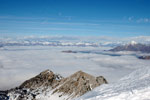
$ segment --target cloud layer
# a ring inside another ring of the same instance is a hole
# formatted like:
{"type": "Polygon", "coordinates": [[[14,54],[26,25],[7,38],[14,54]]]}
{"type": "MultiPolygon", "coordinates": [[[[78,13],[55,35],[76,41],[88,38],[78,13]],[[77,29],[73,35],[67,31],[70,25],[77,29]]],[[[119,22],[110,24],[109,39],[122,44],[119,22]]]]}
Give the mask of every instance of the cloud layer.
{"type": "Polygon", "coordinates": [[[100,50],[107,49],[109,48],[95,47],[58,47],[38,46],[28,46],[22,47],[24,46],[17,47],[13,46],[15,47],[5,47],[5,49],[1,49],[0,52],[0,80],[1,78],[0,85],[0,90],[3,89],[8,89],[19,85],[24,81],[38,74],[42,71],[48,69],[49,69],[66,77],[70,75],[79,70],[82,70],[90,74],[97,76],[103,75],[110,83],[115,81],[128,74],[134,70],[140,67],[144,66],[148,66],[150,63],[149,61],[140,60],[135,57],[127,55],[119,57],[115,57],[107,55],[97,54],[93,54],[77,53],[73,54],[67,53],[63,53],[60,51],[65,50],[83,50],[81,51],[88,50],[92,50],[90,51],[96,50],[100,50]]]}

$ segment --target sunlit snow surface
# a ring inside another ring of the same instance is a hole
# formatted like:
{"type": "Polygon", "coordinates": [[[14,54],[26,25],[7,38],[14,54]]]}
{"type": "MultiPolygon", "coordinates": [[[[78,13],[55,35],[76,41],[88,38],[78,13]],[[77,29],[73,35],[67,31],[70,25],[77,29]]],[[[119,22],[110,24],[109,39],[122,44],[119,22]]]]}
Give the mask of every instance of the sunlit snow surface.
{"type": "Polygon", "coordinates": [[[76,100],[150,100],[150,67],[142,67],[144,68],[140,68],[123,78],[117,82],[115,83],[101,86],[86,94],[82,97],[76,100]]]}

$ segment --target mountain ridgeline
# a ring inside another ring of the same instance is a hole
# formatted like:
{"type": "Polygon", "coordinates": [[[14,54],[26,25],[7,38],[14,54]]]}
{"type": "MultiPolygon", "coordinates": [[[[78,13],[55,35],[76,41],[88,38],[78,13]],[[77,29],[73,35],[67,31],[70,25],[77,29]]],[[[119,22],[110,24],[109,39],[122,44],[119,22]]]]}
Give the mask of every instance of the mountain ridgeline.
{"type": "MultiPolygon", "coordinates": [[[[45,70],[38,75],[24,82],[18,87],[8,90],[7,97],[8,95],[9,99],[14,100],[56,100],[69,100],[74,98],[79,97],[98,86],[103,85],[101,84],[106,84],[108,83],[106,79],[103,76],[95,77],[91,75],[81,71],[79,71],[70,76],[65,78],[58,74],[54,74],[53,72],[49,70],[45,70]]],[[[5,95],[6,97],[6,94],[5,95]]]]}
{"type": "Polygon", "coordinates": [[[142,43],[137,43],[133,41],[130,43],[125,45],[119,46],[116,47],[110,50],[111,51],[115,51],[113,52],[120,51],[137,51],[145,53],[150,53],[150,45],[140,44],[142,43]]]}

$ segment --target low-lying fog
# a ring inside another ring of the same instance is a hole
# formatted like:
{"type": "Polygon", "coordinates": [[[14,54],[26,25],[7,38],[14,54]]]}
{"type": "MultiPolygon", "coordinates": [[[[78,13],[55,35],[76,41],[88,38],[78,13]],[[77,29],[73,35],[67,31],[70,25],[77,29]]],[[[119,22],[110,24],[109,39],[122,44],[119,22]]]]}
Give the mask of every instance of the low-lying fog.
{"type": "Polygon", "coordinates": [[[95,76],[99,76],[101,75],[105,77],[108,81],[109,83],[114,82],[118,80],[122,77],[130,73],[137,68],[150,65],[150,62],[146,60],[141,60],[136,57],[131,55],[117,56],[112,56],[103,54],[89,53],[64,53],[60,51],[67,50],[73,50],[82,51],[86,50],[90,51],[97,50],[101,50],[101,51],[110,49],[111,48],[97,47],[58,47],[38,46],[8,46],[10,47],[5,47],[0,49],[0,90],[13,88],[14,87],[19,85],[26,80],[34,76],[47,69],[49,69],[56,73],[58,73],[65,77],[69,76],[70,75],[79,70],[86,72],[95,76]]]}

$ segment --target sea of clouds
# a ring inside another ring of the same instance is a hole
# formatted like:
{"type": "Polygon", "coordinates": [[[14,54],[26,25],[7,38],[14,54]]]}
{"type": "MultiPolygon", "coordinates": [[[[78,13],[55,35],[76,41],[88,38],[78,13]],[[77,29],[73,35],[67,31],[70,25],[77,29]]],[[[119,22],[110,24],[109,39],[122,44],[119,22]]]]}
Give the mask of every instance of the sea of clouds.
{"type": "Polygon", "coordinates": [[[101,52],[105,52],[102,50],[107,50],[111,48],[105,47],[59,47],[39,46],[7,46],[9,47],[4,47],[0,49],[0,90],[4,90],[12,88],[19,85],[26,80],[34,76],[47,69],[49,69],[56,73],[58,73],[65,77],[66,77],[72,74],[77,71],[81,70],[95,76],[103,76],[107,79],[109,83],[112,83],[118,80],[124,76],[141,67],[149,66],[150,62],[146,60],[141,60],[136,57],[131,55],[115,56],[91,53],[63,53],[62,51],[66,50],[83,51],[87,51],[85,50],[91,51],[98,50],[101,52]]]}

